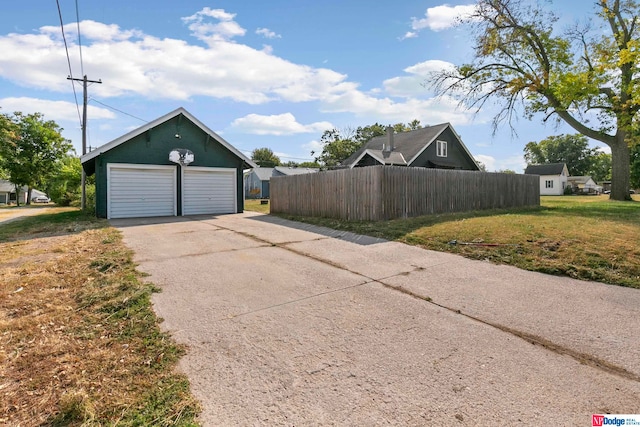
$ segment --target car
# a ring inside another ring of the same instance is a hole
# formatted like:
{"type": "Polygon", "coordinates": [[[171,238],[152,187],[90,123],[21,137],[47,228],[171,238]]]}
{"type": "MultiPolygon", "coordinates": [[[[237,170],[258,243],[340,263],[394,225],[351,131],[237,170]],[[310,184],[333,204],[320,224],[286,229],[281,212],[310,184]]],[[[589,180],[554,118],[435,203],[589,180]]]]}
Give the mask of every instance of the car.
{"type": "MultiPolygon", "coordinates": [[[[629,192],[629,194],[636,194],[636,191],[632,189],[630,189],[629,192]]],[[[609,190],[607,190],[602,193],[604,194],[609,194],[612,192],[609,190]]]]}
{"type": "Polygon", "coordinates": [[[51,199],[46,196],[36,196],[38,197],[33,197],[32,200],[33,203],[49,203],[51,199]]]}

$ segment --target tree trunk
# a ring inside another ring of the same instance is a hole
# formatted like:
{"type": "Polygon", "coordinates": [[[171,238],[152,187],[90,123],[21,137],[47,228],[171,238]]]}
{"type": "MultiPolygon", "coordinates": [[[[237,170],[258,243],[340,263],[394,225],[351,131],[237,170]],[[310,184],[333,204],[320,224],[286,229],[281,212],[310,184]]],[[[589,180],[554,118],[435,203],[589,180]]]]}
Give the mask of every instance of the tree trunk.
{"type": "Polygon", "coordinates": [[[29,185],[28,189],[27,198],[25,203],[27,204],[25,205],[30,205],[31,203],[31,199],[32,189],[29,185]]]}
{"type": "Polygon", "coordinates": [[[630,150],[625,139],[625,136],[623,132],[617,132],[615,143],[610,145],[612,152],[612,174],[610,200],[631,200],[631,197],[629,193],[630,183],[630,150]]]}
{"type": "Polygon", "coordinates": [[[14,184],[16,195],[16,206],[19,207],[20,205],[20,190],[19,186],[14,184]]]}

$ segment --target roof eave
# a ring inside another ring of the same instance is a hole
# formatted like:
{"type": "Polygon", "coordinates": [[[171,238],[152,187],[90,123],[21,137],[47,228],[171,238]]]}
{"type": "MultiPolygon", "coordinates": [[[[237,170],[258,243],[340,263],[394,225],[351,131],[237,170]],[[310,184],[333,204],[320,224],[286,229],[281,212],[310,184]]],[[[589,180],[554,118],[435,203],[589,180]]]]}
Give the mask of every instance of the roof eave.
{"type": "Polygon", "coordinates": [[[235,148],[223,138],[208,127],[185,109],[181,107],[160,117],[109,142],[86,154],[81,157],[81,163],[83,164],[135,137],[181,114],[191,121],[203,131],[208,134],[243,161],[243,164],[252,168],[258,167],[255,163],[235,148]]]}

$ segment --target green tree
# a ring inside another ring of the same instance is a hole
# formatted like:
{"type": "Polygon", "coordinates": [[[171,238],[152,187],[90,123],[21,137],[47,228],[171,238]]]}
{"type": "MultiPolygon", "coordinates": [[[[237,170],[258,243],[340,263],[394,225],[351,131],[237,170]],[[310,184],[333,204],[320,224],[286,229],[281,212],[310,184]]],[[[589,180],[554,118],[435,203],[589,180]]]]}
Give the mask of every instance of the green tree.
{"type": "Polygon", "coordinates": [[[316,161],[305,161],[298,164],[298,167],[305,168],[319,168],[322,166],[316,161]]]}
{"type": "MultiPolygon", "coordinates": [[[[377,123],[375,124],[357,128],[353,131],[351,128],[341,131],[337,129],[326,130],[323,134],[320,141],[323,147],[323,151],[315,158],[315,161],[327,167],[336,167],[354,153],[368,141],[375,137],[385,135],[387,126],[377,123]]],[[[391,125],[396,133],[405,132],[422,128],[419,120],[415,119],[408,124],[398,123],[391,125]]],[[[311,151],[311,155],[314,156],[316,152],[311,151]]]]}
{"type": "Polygon", "coordinates": [[[474,60],[470,63],[436,73],[431,83],[438,93],[458,96],[462,103],[479,111],[488,100],[496,99],[503,102],[498,114],[494,118],[494,129],[506,121],[512,126],[519,106],[523,106],[525,115],[530,119],[536,114],[543,113],[546,121],[550,116],[565,122],[581,134],[609,145],[612,153],[612,199],[628,201],[630,178],[630,148],[636,144],[637,114],[640,108],[640,80],[637,74],[640,56],[640,41],[637,33],[640,14],[640,4],[634,0],[599,0],[595,1],[598,20],[593,20],[593,25],[575,26],[562,35],[553,32],[557,17],[532,0],[478,0],[475,10],[464,22],[470,25],[475,32],[474,60]]]}
{"type": "Polygon", "coordinates": [[[483,172],[487,172],[487,168],[485,164],[482,162],[478,160],[476,160],[476,162],[478,166],[480,171],[483,172]]]}
{"type": "Polygon", "coordinates": [[[509,169],[502,169],[497,171],[498,173],[511,174],[515,174],[517,173],[513,170],[509,169]]]}
{"type": "Polygon", "coordinates": [[[594,181],[598,183],[611,180],[611,171],[612,163],[611,154],[606,153],[602,152],[596,152],[591,158],[591,163],[589,171],[586,175],[591,176],[594,181]]]}
{"type": "Polygon", "coordinates": [[[566,163],[570,175],[577,176],[581,176],[588,175],[591,168],[592,158],[596,153],[596,149],[589,148],[588,143],[588,138],[583,135],[577,134],[569,135],[551,136],[544,139],[539,142],[529,142],[524,149],[524,155],[525,161],[529,164],[560,163],[566,163]]]}
{"type": "Polygon", "coordinates": [[[55,171],[52,175],[43,189],[47,192],[48,196],[57,204],[61,206],[67,206],[79,203],[81,196],[81,174],[82,168],[80,160],[78,157],[68,155],[59,160],[55,171]]]}
{"type": "Polygon", "coordinates": [[[10,145],[14,144],[14,141],[17,135],[17,130],[14,123],[10,119],[9,117],[3,114],[0,114],[0,179],[8,179],[8,173],[5,167],[5,161],[6,161],[4,157],[10,145]]]}
{"type": "Polygon", "coordinates": [[[279,157],[275,155],[271,149],[264,147],[266,148],[257,148],[252,151],[252,160],[256,163],[261,167],[272,167],[279,166],[281,163],[279,157]]]}
{"type": "MultiPolygon", "coordinates": [[[[344,135],[336,128],[329,130],[325,130],[319,142],[323,145],[323,150],[314,160],[329,168],[337,166],[361,147],[362,143],[355,140],[352,135],[344,135]]],[[[314,156],[315,152],[313,150],[310,155],[314,156]]]]}
{"type": "Polygon", "coordinates": [[[59,160],[68,155],[73,149],[71,143],[61,135],[62,129],[53,121],[46,121],[41,113],[36,113],[27,115],[17,112],[10,116],[4,117],[12,123],[11,130],[0,148],[0,157],[3,168],[6,172],[8,179],[17,186],[28,186],[28,204],[30,203],[31,191],[35,187],[45,188],[48,180],[55,172],[59,160]]]}

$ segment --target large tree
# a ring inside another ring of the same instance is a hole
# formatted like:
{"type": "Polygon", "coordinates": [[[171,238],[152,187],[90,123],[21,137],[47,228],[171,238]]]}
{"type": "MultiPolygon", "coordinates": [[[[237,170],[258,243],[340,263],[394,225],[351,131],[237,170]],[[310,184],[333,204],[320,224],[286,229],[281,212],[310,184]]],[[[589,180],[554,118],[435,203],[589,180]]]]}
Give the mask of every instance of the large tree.
{"type": "MultiPolygon", "coordinates": [[[[325,130],[320,141],[323,147],[322,152],[314,160],[320,163],[327,167],[334,167],[338,165],[354,153],[368,141],[374,137],[385,135],[387,126],[376,123],[375,124],[356,128],[354,131],[351,127],[341,131],[335,128],[330,130],[325,130]]],[[[410,131],[422,128],[419,120],[415,119],[407,124],[402,123],[398,123],[391,125],[397,133],[410,131]]],[[[311,154],[313,157],[316,153],[312,151],[311,154]]]]}
{"type": "Polygon", "coordinates": [[[28,204],[31,197],[31,190],[37,187],[44,188],[49,178],[55,173],[59,160],[68,155],[73,149],[71,143],[61,135],[62,129],[53,121],[46,121],[41,113],[36,113],[27,115],[17,112],[10,116],[3,117],[11,123],[10,132],[6,133],[0,146],[0,160],[9,180],[17,186],[28,186],[28,204]]]}
{"type": "Polygon", "coordinates": [[[256,163],[261,167],[272,167],[279,166],[281,163],[279,157],[275,155],[271,149],[264,147],[266,148],[257,148],[252,151],[252,160],[256,163]]]}
{"type": "Polygon", "coordinates": [[[631,186],[636,189],[640,188],[640,145],[636,145],[633,149],[631,153],[631,186]]]}
{"type": "Polygon", "coordinates": [[[640,108],[640,82],[638,71],[640,53],[637,27],[640,14],[640,6],[636,0],[599,0],[595,2],[597,19],[587,25],[575,26],[562,35],[553,30],[558,17],[532,0],[478,0],[474,13],[462,20],[474,28],[475,36],[474,58],[471,63],[437,73],[431,83],[440,93],[458,96],[462,103],[471,108],[481,109],[491,99],[502,101],[501,109],[494,118],[495,127],[506,121],[513,127],[512,119],[517,116],[519,104],[528,118],[539,113],[544,114],[544,120],[554,117],[565,122],[581,134],[609,145],[612,153],[612,199],[628,201],[630,178],[630,148],[636,145],[637,114],[640,108]]]}

